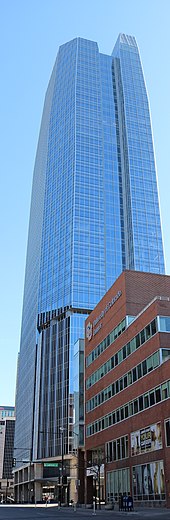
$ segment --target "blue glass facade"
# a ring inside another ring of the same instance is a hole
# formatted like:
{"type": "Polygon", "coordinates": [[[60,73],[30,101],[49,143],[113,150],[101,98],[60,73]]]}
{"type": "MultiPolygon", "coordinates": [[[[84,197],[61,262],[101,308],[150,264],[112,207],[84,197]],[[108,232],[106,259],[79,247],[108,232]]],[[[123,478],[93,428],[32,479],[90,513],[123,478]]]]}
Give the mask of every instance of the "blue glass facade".
{"type": "Polygon", "coordinates": [[[164,260],[151,126],[147,94],[137,45],[134,38],[120,35],[111,56],[100,54],[96,43],[78,38],[60,47],[46,96],[34,174],[27,256],[22,325],[16,413],[16,446],[33,446],[34,457],[53,456],[61,452],[61,427],[64,427],[64,448],[66,453],[72,449],[71,426],[73,422],[73,366],[74,344],[83,334],[84,320],[124,268],[164,273],[164,260]]]}

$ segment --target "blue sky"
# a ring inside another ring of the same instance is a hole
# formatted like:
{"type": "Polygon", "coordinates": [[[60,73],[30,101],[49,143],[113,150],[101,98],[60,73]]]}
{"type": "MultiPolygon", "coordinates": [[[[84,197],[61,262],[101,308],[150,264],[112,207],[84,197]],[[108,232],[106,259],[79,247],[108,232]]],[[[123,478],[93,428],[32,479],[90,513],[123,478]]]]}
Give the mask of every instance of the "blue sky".
{"type": "Polygon", "coordinates": [[[77,36],[97,41],[101,53],[110,54],[120,32],[134,35],[139,45],[150,102],[155,146],[166,262],[166,272],[170,275],[170,247],[169,232],[170,210],[170,104],[169,100],[170,84],[169,54],[170,48],[169,34],[170,4],[169,0],[0,0],[0,54],[1,72],[0,93],[1,191],[0,218],[1,234],[0,279],[1,296],[0,301],[0,404],[14,405],[17,353],[19,349],[25,262],[32,178],[37,143],[45,93],[59,45],[77,36]]]}

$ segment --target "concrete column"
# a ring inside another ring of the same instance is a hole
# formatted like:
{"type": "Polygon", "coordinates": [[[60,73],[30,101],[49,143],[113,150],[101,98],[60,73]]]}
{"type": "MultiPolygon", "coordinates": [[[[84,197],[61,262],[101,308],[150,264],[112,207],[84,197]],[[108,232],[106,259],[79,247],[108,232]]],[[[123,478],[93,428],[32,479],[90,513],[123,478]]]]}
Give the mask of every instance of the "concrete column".
{"type": "Polygon", "coordinates": [[[34,483],[34,487],[35,495],[34,493],[35,502],[37,503],[42,501],[42,487],[41,483],[37,482],[34,483]]]}

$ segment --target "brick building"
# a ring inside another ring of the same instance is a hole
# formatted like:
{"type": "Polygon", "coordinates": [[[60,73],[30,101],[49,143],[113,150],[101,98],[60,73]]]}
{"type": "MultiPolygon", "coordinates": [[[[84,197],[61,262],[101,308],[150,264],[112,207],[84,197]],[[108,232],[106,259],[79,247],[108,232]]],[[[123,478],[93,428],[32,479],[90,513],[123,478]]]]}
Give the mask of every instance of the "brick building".
{"type": "Polygon", "coordinates": [[[170,276],[130,271],[124,271],[105,295],[86,320],[85,361],[85,404],[86,458],[91,464],[91,469],[87,473],[87,501],[91,501],[94,494],[94,481],[98,488],[98,496],[105,497],[107,501],[118,500],[120,493],[132,493],[134,502],[170,506],[170,317],[170,276]]]}

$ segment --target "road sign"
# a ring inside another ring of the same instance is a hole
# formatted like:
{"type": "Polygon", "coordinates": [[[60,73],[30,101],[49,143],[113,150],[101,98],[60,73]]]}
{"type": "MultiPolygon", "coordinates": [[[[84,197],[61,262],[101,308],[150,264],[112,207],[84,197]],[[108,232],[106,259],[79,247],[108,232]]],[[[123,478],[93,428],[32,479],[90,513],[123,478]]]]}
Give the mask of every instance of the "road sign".
{"type": "Polygon", "coordinates": [[[58,463],[54,463],[50,462],[51,463],[44,463],[44,467],[57,467],[60,465],[58,463]]]}

